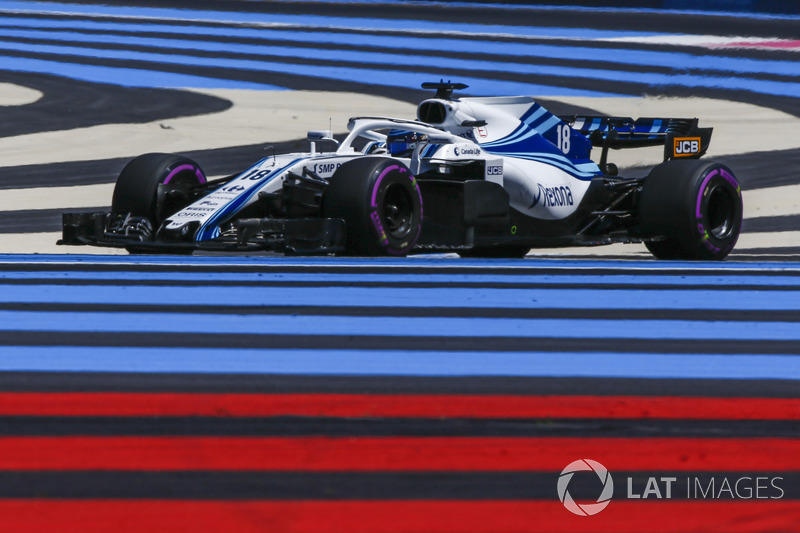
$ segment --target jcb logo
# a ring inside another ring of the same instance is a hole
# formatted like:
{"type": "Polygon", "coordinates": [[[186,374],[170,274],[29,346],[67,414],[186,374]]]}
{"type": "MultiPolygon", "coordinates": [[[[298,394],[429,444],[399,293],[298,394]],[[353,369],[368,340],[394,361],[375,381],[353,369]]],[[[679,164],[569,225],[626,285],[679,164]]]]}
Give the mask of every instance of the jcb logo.
{"type": "Polygon", "coordinates": [[[687,157],[696,155],[700,153],[700,137],[693,137],[691,138],[674,138],[674,157],[687,157]]]}

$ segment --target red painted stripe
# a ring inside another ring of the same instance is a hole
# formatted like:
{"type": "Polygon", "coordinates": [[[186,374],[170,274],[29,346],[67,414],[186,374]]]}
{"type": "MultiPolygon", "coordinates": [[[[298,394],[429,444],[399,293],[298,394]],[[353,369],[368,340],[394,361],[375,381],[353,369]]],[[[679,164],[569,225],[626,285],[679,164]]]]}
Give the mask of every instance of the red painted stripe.
{"type": "Polygon", "coordinates": [[[800,49],[800,40],[789,40],[777,39],[770,41],[763,41],[759,40],[751,41],[741,41],[725,43],[723,47],[732,47],[736,48],[741,47],[764,48],[769,49],[800,49]]]}
{"type": "Polygon", "coordinates": [[[613,501],[603,512],[591,517],[577,517],[565,510],[557,500],[521,502],[513,501],[265,501],[228,502],[217,501],[85,500],[0,500],[0,527],[3,531],[32,532],[90,533],[111,531],[122,533],[191,531],[196,532],[254,532],[277,531],[284,533],[465,533],[495,531],[574,533],[592,532],[627,533],[646,531],[653,533],[712,532],[745,533],[765,531],[800,532],[800,501],[693,501],[629,502],[613,501]]]}
{"type": "Polygon", "coordinates": [[[301,438],[245,437],[0,437],[0,470],[158,470],[267,471],[559,471],[576,459],[589,458],[600,462],[611,470],[690,471],[800,471],[800,439],[760,438],[728,439],[654,438],[546,438],[444,437],[308,437],[301,438]]]}
{"type": "Polygon", "coordinates": [[[511,395],[378,395],[356,394],[208,394],[174,393],[26,393],[0,393],[0,416],[248,416],[259,417],[283,415],[349,417],[435,417],[498,418],[659,418],[663,419],[800,420],[800,399],[612,396],[533,396],[511,395]]]}

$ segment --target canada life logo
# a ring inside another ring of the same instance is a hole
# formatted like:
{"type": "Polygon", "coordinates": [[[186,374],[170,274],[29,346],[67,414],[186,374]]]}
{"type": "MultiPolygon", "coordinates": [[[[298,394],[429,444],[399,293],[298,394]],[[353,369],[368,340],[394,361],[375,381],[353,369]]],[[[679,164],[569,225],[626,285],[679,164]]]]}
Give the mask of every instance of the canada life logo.
{"type": "Polygon", "coordinates": [[[591,516],[597,514],[607,507],[610,502],[613,495],[613,481],[611,475],[608,471],[605,466],[598,462],[590,459],[580,459],[569,464],[561,473],[558,480],[557,487],[559,499],[568,511],[580,516],[591,516]],[[601,493],[595,503],[591,503],[577,504],[569,493],[568,486],[570,481],[575,473],[584,471],[593,471],[599,478],[603,485],[601,493]]]}

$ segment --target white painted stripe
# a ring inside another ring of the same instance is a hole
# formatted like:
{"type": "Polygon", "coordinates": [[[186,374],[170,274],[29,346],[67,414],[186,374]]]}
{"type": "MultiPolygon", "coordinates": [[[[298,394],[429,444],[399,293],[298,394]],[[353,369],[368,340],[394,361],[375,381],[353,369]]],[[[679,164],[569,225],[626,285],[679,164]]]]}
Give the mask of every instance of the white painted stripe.
{"type": "Polygon", "coordinates": [[[679,35],[675,34],[663,35],[651,35],[616,37],[607,38],[601,37],[595,40],[607,42],[618,42],[683,46],[693,46],[709,48],[729,47],[744,43],[749,47],[756,47],[760,44],[765,46],[759,48],[766,48],[784,51],[800,51],[800,46],[797,40],[774,38],[739,36],[695,35],[679,35]],[[778,47],[773,45],[782,45],[778,47]]]}
{"type": "Polygon", "coordinates": [[[13,254],[84,254],[115,255],[128,254],[124,249],[86,246],[59,246],[55,243],[62,237],[61,232],[44,232],[42,233],[8,234],[0,234],[0,249],[2,253],[13,254]]]}
{"type": "Polygon", "coordinates": [[[8,189],[0,190],[0,211],[83,208],[88,207],[110,206],[115,183],[65,187],[47,187],[16,189],[8,189]]]}
{"type": "MultiPolygon", "coordinates": [[[[190,150],[202,150],[263,143],[265,147],[272,143],[305,138],[308,130],[327,129],[331,123],[336,132],[344,132],[349,119],[354,116],[415,116],[417,106],[387,98],[364,94],[297,91],[209,90],[196,91],[232,101],[234,105],[226,111],[192,117],[161,120],[144,124],[109,124],[63,131],[48,132],[0,138],[0,167],[131,157],[150,152],[178,153],[190,150]]],[[[252,162],[257,161],[265,155],[261,152],[254,152],[252,162]]]]}
{"type": "Polygon", "coordinates": [[[800,184],[796,185],[792,185],[745,191],[743,193],[744,215],[744,219],[752,219],[760,217],[766,217],[783,216],[800,214],[800,184]]]}
{"type": "Polygon", "coordinates": [[[794,247],[800,247],[800,231],[786,231],[784,232],[754,233],[747,233],[740,235],[735,250],[741,251],[749,249],[770,248],[777,248],[775,249],[794,247]]]}
{"type": "Polygon", "coordinates": [[[9,83],[0,83],[0,107],[5,106],[18,106],[30,104],[39,100],[43,95],[40,91],[33,89],[9,83]]]}

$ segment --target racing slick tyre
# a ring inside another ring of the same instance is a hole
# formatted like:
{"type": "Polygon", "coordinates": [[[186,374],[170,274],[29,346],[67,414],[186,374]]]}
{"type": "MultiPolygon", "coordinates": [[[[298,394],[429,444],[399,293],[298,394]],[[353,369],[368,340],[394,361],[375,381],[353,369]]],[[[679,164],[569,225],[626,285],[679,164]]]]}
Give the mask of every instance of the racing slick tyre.
{"type": "Polygon", "coordinates": [[[199,165],[190,159],[176,155],[155,153],[138,156],[127,164],[118,177],[112,197],[112,215],[125,215],[129,213],[135,216],[147,218],[152,224],[153,228],[157,228],[168,217],[191,203],[190,189],[207,182],[206,177],[199,165]]]}
{"type": "Polygon", "coordinates": [[[369,157],[356,159],[343,163],[332,176],[322,198],[322,213],[325,218],[344,218],[346,225],[346,253],[350,255],[367,256],[392,255],[403,256],[409,253],[420,235],[422,220],[422,196],[415,178],[404,164],[391,158],[369,157]]]}
{"type": "Polygon", "coordinates": [[[730,253],[737,241],[741,229],[743,208],[740,186],[732,171],[720,163],[703,160],[670,160],[656,166],[645,179],[639,202],[639,213],[642,235],[645,239],[656,238],[661,240],[644,241],[648,249],[657,259],[683,259],[722,260],[730,253]]]}

